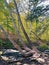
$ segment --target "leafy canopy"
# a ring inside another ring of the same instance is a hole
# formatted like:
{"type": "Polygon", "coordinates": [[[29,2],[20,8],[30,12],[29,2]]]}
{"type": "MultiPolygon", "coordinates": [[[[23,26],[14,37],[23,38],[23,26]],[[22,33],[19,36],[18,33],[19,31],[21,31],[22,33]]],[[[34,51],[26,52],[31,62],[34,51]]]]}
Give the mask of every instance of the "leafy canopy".
{"type": "Polygon", "coordinates": [[[39,4],[45,0],[41,1],[43,0],[29,0],[29,13],[27,15],[27,20],[31,20],[30,21],[36,20],[36,22],[38,22],[38,18],[44,16],[45,16],[46,8],[42,5],[39,4]]]}

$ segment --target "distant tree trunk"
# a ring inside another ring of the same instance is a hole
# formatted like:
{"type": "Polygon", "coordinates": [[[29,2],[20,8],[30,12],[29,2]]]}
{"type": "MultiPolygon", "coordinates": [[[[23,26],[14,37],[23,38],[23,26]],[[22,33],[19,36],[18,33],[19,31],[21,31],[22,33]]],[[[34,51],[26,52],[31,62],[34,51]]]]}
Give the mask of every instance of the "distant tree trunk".
{"type": "Polygon", "coordinates": [[[30,23],[30,36],[32,33],[32,20],[30,23]]]}
{"type": "Polygon", "coordinates": [[[37,18],[36,20],[36,35],[35,33],[36,37],[36,40],[38,40],[38,45],[40,45],[44,42],[43,41],[39,36],[38,38],[37,31],[37,25],[39,20],[37,18]]]}
{"type": "Polygon", "coordinates": [[[32,32],[35,36],[35,38],[39,41],[37,42],[39,46],[43,43],[43,41],[36,33],[32,31],[32,32]]]}

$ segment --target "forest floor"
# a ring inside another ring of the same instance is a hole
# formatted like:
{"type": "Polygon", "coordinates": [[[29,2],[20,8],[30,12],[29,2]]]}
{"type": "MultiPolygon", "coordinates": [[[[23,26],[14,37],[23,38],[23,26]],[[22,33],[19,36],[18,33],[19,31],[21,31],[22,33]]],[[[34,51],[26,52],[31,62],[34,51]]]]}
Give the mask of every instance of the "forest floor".
{"type": "Polygon", "coordinates": [[[33,58],[33,55],[28,57],[23,57],[20,52],[16,50],[13,50],[13,49],[2,49],[0,53],[3,53],[4,55],[0,55],[0,65],[49,65],[49,54],[45,54],[43,51],[42,54],[40,52],[41,56],[38,58],[38,60],[34,58],[33,58]],[[12,52],[12,55],[10,51],[13,50],[12,52]],[[14,55],[13,55],[13,52],[14,52],[14,55]],[[15,52],[14,51],[15,51],[15,52]],[[10,54],[11,54],[11,55],[10,54]]]}

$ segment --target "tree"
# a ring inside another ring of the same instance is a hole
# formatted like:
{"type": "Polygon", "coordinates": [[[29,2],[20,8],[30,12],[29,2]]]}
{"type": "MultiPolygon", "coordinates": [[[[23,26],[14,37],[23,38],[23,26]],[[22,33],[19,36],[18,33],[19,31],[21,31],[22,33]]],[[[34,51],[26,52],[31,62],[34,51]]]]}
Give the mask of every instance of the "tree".
{"type": "MultiPolygon", "coordinates": [[[[34,46],[34,44],[32,47],[32,43],[29,38],[23,26],[20,16],[17,5],[16,1],[14,0],[14,4],[16,9],[16,12],[18,16],[18,22],[20,22],[20,25],[23,32],[29,44],[33,49],[34,47],[34,51],[35,49],[37,52],[37,50],[34,46]],[[31,43],[31,44],[30,45],[30,43],[31,43]]],[[[13,27],[17,30],[17,28],[15,24],[13,25],[16,27],[13,27]]],[[[28,50],[30,49],[28,48],[27,48],[28,50]]],[[[10,11],[10,13],[11,13],[11,12],[10,11]]],[[[13,17],[12,18],[13,20],[13,17]]],[[[17,32],[18,31],[16,31],[16,32],[17,32]]],[[[23,43],[23,45],[24,45],[24,44],[23,43]]],[[[25,45],[25,47],[26,47],[26,46],[25,45]]]]}
{"type": "MultiPolygon", "coordinates": [[[[30,50],[31,51],[31,53],[35,53],[29,48],[25,44],[21,38],[14,19],[12,15],[12,12],[7,3],[6,0],[5,0],[5,3],[7,8],[7,6],[10,13],[9,13],[11,18],[12,18],[12,23],[13,23],[14,29],[15,29],[17,34],[18,34],[18,38],[19,38],[19,40],[21,41],[21,43],[26,51],[27,50],[27,51],[30,50]]],[[[11,37],[9,35],[4,29],[3,27],[0,27],[7,38],[11,41],[15,48],[17,48],[19,51],[21,51],[22,54],[24,54],[21,48],[15,43],[14,40],[11,39],[11,37]],[[6,35],[7,34],[7,36],[6,35]],[[4,32],[5,32],[5,33],[4,32]],[[5,34],[6,33],[6,34],[5,34]]],[[[17,20],[20,21],[22,27],[24,25],[21,23],[21,17],[20,20],[17,20]]],[[[18,14],[18,19],[20,15],[19,15],[19,12],[17,11],[18,14]]],[[[33,47],[35,50],[38,50],[34,46],[33,47]]],[[[21,29],[23,30],[24,33],[24,28],[21,29]]],[[[30,40],[28,42],[30,41],[30,40]]],[[[16,2],[15,2],[16,3],[16,2]]],[[[26,33],[25,33],[26,34],[26,33]]],[[[26,38],[27,39],[27,38],[26,38]]]]}
{"type": "Polygon", "coordinates": [[[37,50],[34,46],[32,42],[29,38],[29,37],[24,28],[21,20],[20,15],[18,9],[16,0],[14,0],[14,3],[16,10],[18,17],[18,22],[20,22],[20,25],[23,32],[31,48],[35,48],[33,49],[37,50]]]}
{"type": "MultiPolygon", "coordinates": [[[[2,3],[1,6],[6,8],[7,10],[8,13],[9,11],[8,16],[5,12],[5,10],[2,10],[2,11],[6,18],[7,17],[9,16],[11,19],[12,20],[8,19],[11,21],[12,21],[14,28],[15,29],[17,34],[18,34],[18,37],[21,43],[24,48],[24,49],[28,51],[28,50],[32,50],[28,48],[23,41],[24,40],[22,40],[17,27],[14,19],[12,15],[12,12],[7,3],[6,0],[5,1],[5,3],[4,0],[3,1],[1,0],[1,4],[2,3]],[[4,6],[2,6],[2,5],[4,2],[4,6]],[[6,5],[6,6],[5,7],[5,5],[6,5]],[[8,8],[7,9],[7,7],[8,7],[8,8]]],[[[12,39],[8,33],[7,29],[6,31],[5,29],[0,23],[0,30],[2,31],[6,38],[8,38],[15,48],[18,49],[25,57],[25,54],[18,44],[16,44],[16,42],[12,39]]],[[[5,21],[3,20],[2,20],[3,22],[5,21]]],[[[7,20],[6,21],[7,23],[7,20]]],[[[5,24],[4,23],[4,25],[5,25],[5,24]]],[[[8,26],[9,28],[9,25],[8,26]]]]}
{"type": "MultiPolygon", "coordinates": [[[[44,1],[46,0],[41,1],[43,0],[29,0],[29,14],[28,12],[26,20],[30,20],[30,22],[33,22],[35,19],[36,23],[36,28],[35,32],[37,37],[38,37],[36,32],[37,30],[37,25],[39,21],[39,18],[42,17],[47,16],[45,14],[49,9],[49,7],[46,7],[46,8],[42,5],[39,4],[44,1]]],[[[40,41],[41,43],[42,41],[42,40],[38,38],[40,41]]]]}
{"type": "MultiPolygon", "coordinates": [[[[36,49],[36,47],[33,45],[33,42],[30,39],[27,33],[26,33],[26,31],[22,23],[22,21],[20,16],[20,13],[17,5],[17,1],[15,0],[12,1],[13,3],[12,7],[9,6],[10,4],[9,3],[8,4],[6,0],[4,0],[5,2],[4,6],[5,6],[5,9],[7,9],[8,10],[8,13],[11,20],[10,21],[12,21],[13,24],[13,27],[16,32],[16,33],[18,35],[19,40],[21,42],[21,44],[26,51],[31,51],[31,53],[34,53],[33,50],[36,52],[38,52],[38,50],[36,49]],[[22,30],[23,31],[24,35],[26,38],[31,48],[33,48],[33,50],[27,47],[23,41],[20,34],[18,28],[17,29],[16,22],[12,14],[13,14],[13,10],[15,9],[16,11],[15,11],[16,14],[18,19],[18,21],[19,22],[22,30]]],[[[3,31],[3,34],[5,34],[6,38],[8,38],[12,43],[14,47],[17,48],[21,53],[24,54],[23,50],[21,48],[18,44],[16,44],[16,42],[10,37],[10,35],[8,34],[7,30],[5,30],[2,25],[0,25],[0,29],[3,31]]],[[[38,2],[38,1],[36,2],[36,6],[35,6],[35,3],[33,3],[34,4],[33,12],[35,12],[35,14],[33,13],[34,16],[33,16],[33,19],[36,19],[37,22],[38,22],[38,17],[40,17],[40,15],[42,15],[42,13],[45,13],[43,11],[45,11],[45,9],[42,9],[42,7],[39,7],[38,8],[36,7],[38,2]],[[39,10],[40,10],[40,12],[38,13],[39,10]],[[42,9],[42,12],[41,12],[41,9],[42,9]],[[34,8],[36,8],[34,9],[34,8]],[[40,13],[40,15],[39,14],[40,13]],[[37,15],[38,14],[38,16],[37,15]],[[41,12],[41,13],[40,12],[41,12]],[[36,14],[36,15],[35,14],[36,14]]],[[[31,10],[29,11],[29,15],[30,15],[29,18],[32,21],[32,17],[30,17],[32,14],[31,10]],[[30,13],[31,12],[31,13],[30,13]]],[[[33,32],[36,35],[36,37],[39,37],[33,32]]],[[[5,11],[3,13],[6,14],[5,11]]],[[[8,27],[10,27],[8,26],[8,27]]],[[[40,39],[40,38],[39,39],[40,39]]]]}

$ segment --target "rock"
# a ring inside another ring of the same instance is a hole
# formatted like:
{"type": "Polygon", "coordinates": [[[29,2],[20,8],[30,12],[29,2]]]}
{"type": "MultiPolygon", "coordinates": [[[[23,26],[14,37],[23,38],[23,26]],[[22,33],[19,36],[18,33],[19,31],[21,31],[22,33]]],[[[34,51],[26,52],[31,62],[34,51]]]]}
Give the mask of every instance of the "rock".
{"type": "Polygon", "coordinates": [[[24,64],[22,65],[30,65],[26,63],[24,64]]]}
{"type": "Polygon", "coordinates": [[[0,60],[0,65],[9,65],[6,61],[0,60]]]}
{"type": "Polygon", "coordinates": [[[4,53],[4,54],[7,53],[19,52],[19,51],[11,49],[7,49],[4,53]]]}
{"type": "Polygon", "coordinates": [[[10,56],[9,59],[9,61],[13,62],[11,61],[16,61],[16,57],[10,56]]]}
{"type": "Polygon", "coordinates": [[[33,58],[38,58],[40,55],[41,54],[35,53],[33,56],[33,58]]]}
{"type": "Polygon", "coordinates": [[[4,51],[2,55],[1,54],[1,58],[5,61],[12,62],[18,61],[23,58],[22,54],[18,51],[17,50],[9,49],[4,49],[4,51]]]}
{"type": "Polygon", "coordinates": [[[48,57],[48,54],[43,53],[42,55],[45,57],[48,57]]]}
{"type": "Polygon", "coordinates": [[[49,54],[49,50],[45,50],[44,52],[45,54],[49,54]]]}
{"type": "Polygon", "coordinates": [[[42,58],[37,58],[36,60],[40,63],[44,63],[46,61],[42,58]]]}
{"type": "Polygon", "coordinates": [[[27,51],[23,50],[24,53],[27,53],[25,52],[27,51]]]}
{"type": "Polygon", "coordinates": [[[49,64],[49,61],[46,62],[49,64]]]}
{"type": "Polygon", "coordinates": [[[15,64],[20,65],[21,65],[21,62],[18,62],[15,64]]]}
{"type": "Polygon", "coordinates": [[[49,58],[48,57],[44,57],[45,60],[49,58]]]}
{"type": "Polygon", "coordinates": [[[6,49],[2,55],[3,56],[9,56],[7,57],[11,56],[22,57],[22,55],[19,51],[11,49],[6,49]]]}
{"type": "Polygon", "coordinates": [[[9,59],[9,58],[5,56],[1,56],[2,59],[6,61],[10,60],[9,59]]]}
{"type": "Polygon", "coordinates": [[[0,55],[4,52],[0,51],[0,55]]]}

